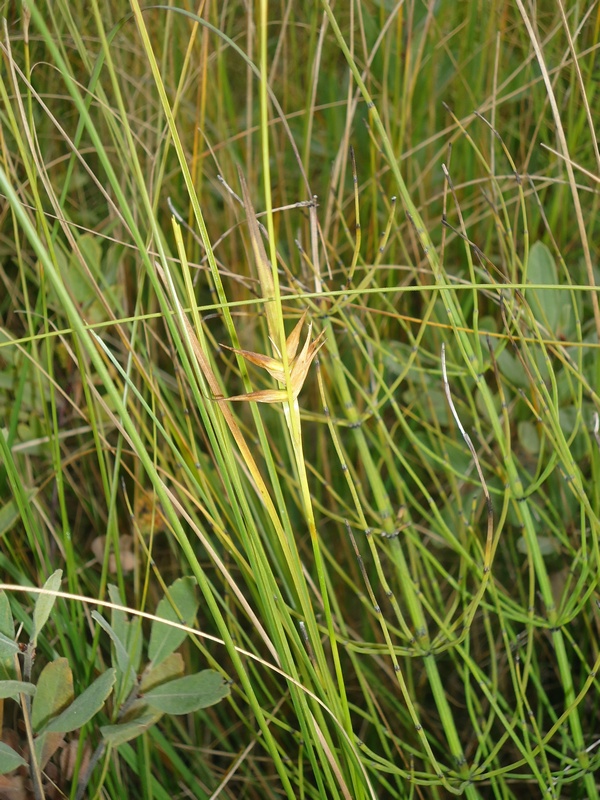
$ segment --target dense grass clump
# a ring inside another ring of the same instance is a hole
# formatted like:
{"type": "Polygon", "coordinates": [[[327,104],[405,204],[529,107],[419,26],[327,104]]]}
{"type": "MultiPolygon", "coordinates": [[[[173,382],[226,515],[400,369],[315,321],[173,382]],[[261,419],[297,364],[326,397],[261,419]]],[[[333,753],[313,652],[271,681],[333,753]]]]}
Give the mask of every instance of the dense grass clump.
{"type": "Polygon", "coordinates": [[[8,637],[31,635],[32,590],[61,568],[65,580],[37,646],[31,677],[57,658],[67,658],[77,696],[111,665],[128,658],[97,614],[101,600],[129,610],[113,610],[112,625],[132,625],[124,639],[135,673],[152,634],[139,613],[155,613],[167,587],[198,585],[197,617],[168,611],[193,629],[177,655],[187,676],[211,667],[232,683],[219,704],[190,713],[165,714],[123,744],[102,734],[133,712],[112,693],[95,718],[70,735],[46,766],[29,755],[26,699],[3,701],[3,740],[27,759],[29,769],[5,774],[10,785],[58,796],[112,797],[351,798],[599,798],[599,765],[600,389],[598,271],[597,6],[589,3],[457,2],[188,2],[144,8],[137,3],[24,2],[3,4],[0,128],[0,426],[0,564],[12,615],[25,631],[0,629],[8,637]],[[72,759],[46,783],[36,780],[63,752],[72,759]]]}

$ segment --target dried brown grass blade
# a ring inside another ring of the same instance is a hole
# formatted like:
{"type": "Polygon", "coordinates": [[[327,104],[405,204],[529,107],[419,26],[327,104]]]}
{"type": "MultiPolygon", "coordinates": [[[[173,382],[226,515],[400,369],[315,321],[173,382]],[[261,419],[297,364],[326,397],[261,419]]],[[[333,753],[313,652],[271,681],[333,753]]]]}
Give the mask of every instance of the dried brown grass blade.
{"type": "Polygon", "coordinates": [[[265,312],[267,320],[269,335],[277,350],[281,351],[278,319],[274,302],[275,294],[272,266],[267,256],[264,244],[243,172],[238,170],[242,193],[242,198],[247,219],[250,238],[256,264],[262,295],[265,302],[265,312]]]}

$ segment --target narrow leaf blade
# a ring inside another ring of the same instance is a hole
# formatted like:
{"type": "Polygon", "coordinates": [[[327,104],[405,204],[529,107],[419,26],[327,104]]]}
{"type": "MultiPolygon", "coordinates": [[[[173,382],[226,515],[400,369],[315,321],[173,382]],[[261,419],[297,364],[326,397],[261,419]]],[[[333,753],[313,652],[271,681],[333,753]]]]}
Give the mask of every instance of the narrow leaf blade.
{"type": "Polygon", "coordinates": [[[115,656],[113,661],[113,665],[119,673],[135,680],[135,674],[132,666],[130,657],[126,649],[124,644],[110,624],[96,611],[92,611],[92,617],[108,634],[112,641],[114,646],[114,652],[115,656]]]}
{"type": "Polygon", "coordinates": [[[279,339],[279,329],[277,319],[277,314],[274,303],[270,302],[275,296],[275,287],[273,275],[273,268],[268,258],[248,189],[246,181],[240,169],[239,175],[242,192],[242,196],[248,224],[248,228],[263,298],[265,302],[264,306],[269,334],[276,347],[280,351],[283,344],[279,339]]]}
{"type": "MultiPolygon", "coordinates": [[[[111,622],[112,628],[121,642],[125,643],[127,636],[127,624],[128,620],[127,615],[121,608],[111,608],[111,622]]],[[[110,601],[116,606],[123,606],[124,604],[117,586],[109,583],[107,588],[110,601]]]]}

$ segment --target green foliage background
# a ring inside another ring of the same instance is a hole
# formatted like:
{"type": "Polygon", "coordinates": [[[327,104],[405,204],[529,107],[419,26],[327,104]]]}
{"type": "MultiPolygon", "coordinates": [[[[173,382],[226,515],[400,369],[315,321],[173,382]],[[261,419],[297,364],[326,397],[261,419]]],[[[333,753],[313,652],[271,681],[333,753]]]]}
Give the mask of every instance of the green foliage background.
{"type": "MultiPolygon", "coordinates": [[[[500,0],[485,2],[183,2],[162,5],[52,1],[3,4],[0,167],[0,417],[4,439],[0,481],[0,562],[16,620],[24,618],[18,587],[39,586],[59,567],[67,576],[52,618],[53,632],[38,641],[38,662],[65,656],[81,689],[109,662],[109,649],[90,613],[114,582],[133,611],[154,611],[167,585],[184,574],[196,577],[203,601],[185,651],[187,673],[212,666],[234,682],[228,700],[184,718],[166,718],[134,742],[109,751],[93,775],[92,796],[299,798],[598,797],[598,733],[599,335],[598,282],[597,4],[500,0]],[[300,393],[298,405],[223,402],[226,397],[281,387],[225,345],[284,359],[283,342],[304,311],[325,344],[300,393]],[[243,202],[240,175],[245,178],[273,273],[270,292],[243,202]]],[[[98,735],[91,725],[81,732],[79,760],[98,735]]],[[[78,769],[59,789],[74,796],[78,769]]]]}

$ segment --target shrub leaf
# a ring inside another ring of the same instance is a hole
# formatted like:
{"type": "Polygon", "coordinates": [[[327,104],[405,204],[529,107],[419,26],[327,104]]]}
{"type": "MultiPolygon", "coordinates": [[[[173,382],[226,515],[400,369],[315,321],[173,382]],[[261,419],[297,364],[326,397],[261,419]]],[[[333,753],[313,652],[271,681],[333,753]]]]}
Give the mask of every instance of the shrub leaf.
{"type": "MultiPolygon", "coordinates": [[[[551,332],[555,334],[564,301],[564,293],[555,289],[536,289],[532,288],[527,290],[526,296],[531,309],[537,321],[546,327],[551,332]]],[[[557,270],[555,261],[549,248],[543,243],[539,241],[534,243],[530,250],[527,271],[527,279],[530,283],[555,286],[558,282],[557,270]]]]}
{"type": "Polygon", "coordinates": [[[14,623],[9,601],[5,591],[3,589],[0,593],[0,632],[11,639],[14,637],[14,623]]]}
{"type": "MultiPolygon", "coordinates": [[[[52,594],[38,594],[36,600],[33,615],[33,631],[31,639],[35,643],[41,630],[45,624],[50,614],[56,600],[56,596],[52,594]]],[[[45,583],[43,588],[50,592],[54,592],[59,590],[62,577],[62,570],[58,569],[52,574],[45,583]]]]}
{"type": "Polygon", "coordinates": [[[71,669],[66,658],[59,658],[47,664],[39,675],[36,692],[32,705],[31,713],[32,725],[35,732],[41,730],[49,720],[55,717],[67,707],[73,700],[74,695],[73,686],[73,677],[71,669]]]}
{"type": "Polygon", "coordinates": [[[147,692],[161,684],[183,676],[184,674],[184,663],[183,658],[180,653],[172,653],[157,666],[153,666],[151,661],[147,666],[141,678],[139,688],[141,693],[147,692]]]}
{"type": "Polygon", "coordinates": [[[0,633],[0,660],[10,658],[19,650],[17,643],[12,639],[7,636],[3,633],[0,633]]]}
{"type": "Polygon", "coordinates": [[[151,707],[170,714],[186,714],[215,704],[230,694],[230,687],[219,672],[210,669],[162,684],[146,693],[143,698],[151,707]]]}
{"type": "MultiPolygon", "coordinates": [[[[166,620],[191,624],[196,615],[199,604],[196,589],[196,579],[189,577],[177,579],[169,588],[167,596],[161,599],[158,605],[156,615],[166,620]]],[[[159,622],[153,622],[150,635],[148,654],[150,660],[155,667],[174,651],[183,642],[187,635],[185,631],[159,622]]]]}
{"type": "Polygon", "coordinates": [[[116,678],[116,670],[112,668],[101,675],[69,706],[49,723],[45,729],[48,733],[53,731],[63,733],[75,730],[83,726],[101,709],[113,686],[116,678]]]}
{"type": "Polygon", "coordinates": [[[162,712],[144,706],[144,710],[136,719],[125,722],[112,725],[102,726],[100,731],[104,739],[113,746],[117,746],[137,737],[143,733],[160,719],[162,712]]]}
{"type": "Polygon", "coordinates": [[[36,690],[35,685],[31,683],[17,680],[2,680],[0,683],[0,699],[13,698],[17,698],[19,694],[34,695],[36,690]]]}
{"type": "Polygon", "coordinates": [[[11,772],[21,766],[26,766],[27,762],[13,749],[5,743],[0,742],[0,774],[5,774],[11,772]]]}

